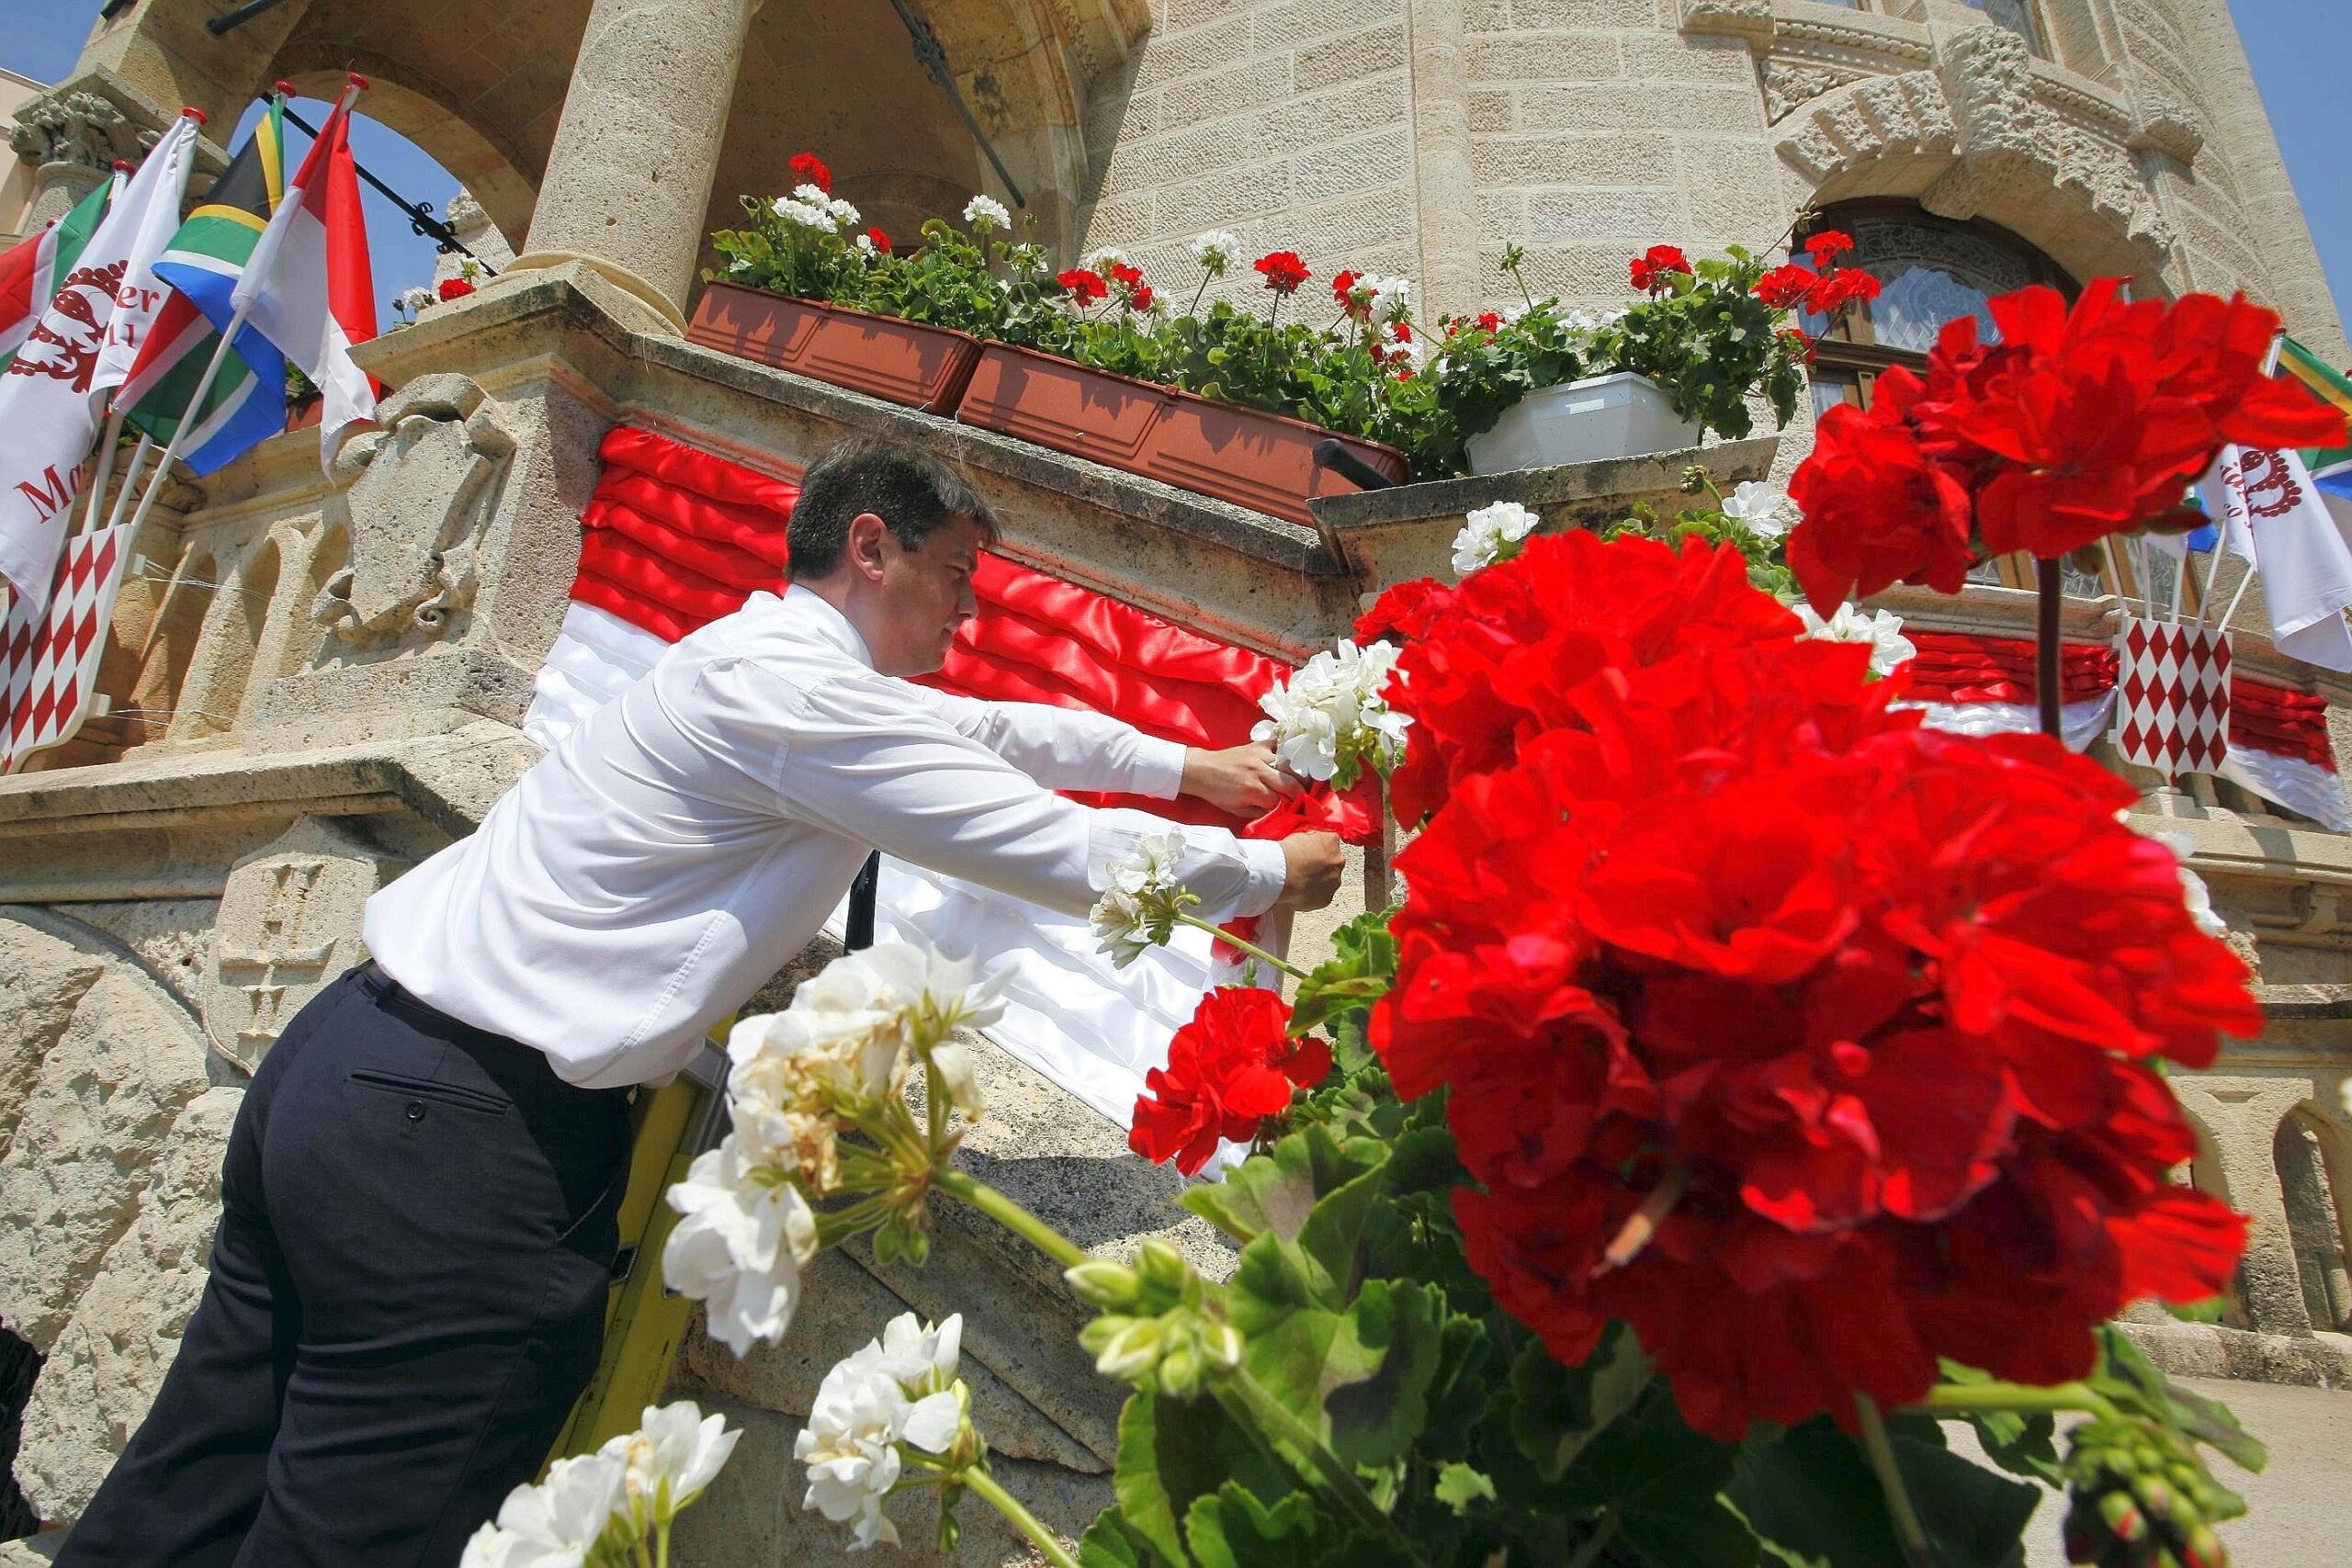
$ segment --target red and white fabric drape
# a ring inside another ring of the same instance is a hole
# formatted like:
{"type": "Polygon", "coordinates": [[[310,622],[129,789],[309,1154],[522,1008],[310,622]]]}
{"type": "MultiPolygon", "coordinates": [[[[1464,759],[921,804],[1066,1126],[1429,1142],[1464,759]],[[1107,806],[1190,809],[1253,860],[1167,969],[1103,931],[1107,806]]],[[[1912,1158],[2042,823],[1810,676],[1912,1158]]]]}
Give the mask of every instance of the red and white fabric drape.
{"type": "MultiPolygon", "coordinates": [[[[2233,674],[2227,749],[2216,774],[2338,831],[2352,830],[2327,728],[2324,698],[2254,679],[2241,672],[2233,674]]],[[[1926,708],[1928,725],[1972,736],[2036,729],[2034,645],[2026,639],[1905,630],[1918,652],[1909,665],[1912,695],[1926,708]]],[[[2118,682],[2118,655],[2110,644],[2066,644],[2064,649],[2061,686],[2066,743],[2079,750],[2110,729],[2118,682]]]]}
{"type": "MultiPolygon", "coordinates": [[[[795,486],[639,428],[616,427],[603,443],[604,473],[583,518],[585,539],[561,634],[537,677],[525,731],[551,749],[595,707],[618,694],[676,640],[781,581],[795,486]]],[[[886,858],[877,898],[876,932],[1015,964],[1004,1021],[989,1032],[1002,1046],[1124,1127],[1149,1068],[1163,1065],[1170,1035],[1191,1018],[1205,987],[1231,977],[1196,930],[1119,971],[1099,952],[1087,921],[886,858]]],[[[1056,703],[1110,714],[1160,738],[1215,748],[1240,743],[1258,716],[1257,696],[1291,671],[1278,660],[1193,633],[1091,591],[990,555],[975,578],[979,614],[963,628],[933,685],[984,699],[1056,703]]],[[[1318,788],[1302,802],[1250,823],[1228,818],[1199,802],[1076,795],[1272,839],[1306,827],[1369,828],[1367,812],[1318,788]]],[[[1259,940],[1278,946],[1281,932],[1264,931],[1259,940]]]]}

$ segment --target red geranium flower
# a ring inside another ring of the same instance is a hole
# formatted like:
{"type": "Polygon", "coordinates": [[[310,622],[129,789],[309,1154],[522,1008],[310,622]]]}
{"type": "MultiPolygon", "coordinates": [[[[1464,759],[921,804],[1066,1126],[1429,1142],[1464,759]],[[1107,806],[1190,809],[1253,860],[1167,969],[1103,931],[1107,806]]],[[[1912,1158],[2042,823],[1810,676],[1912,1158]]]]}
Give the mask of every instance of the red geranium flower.
{"type": "Polygon", "coordinates": [[[1358,618],[1352,630],[1352,639],[1361,646],[1385,637],[1402,642],[1424,636],[1451,605],[1453,589],[1431,577],[1398,582],[1382,592],[1374,604],[1358,618]]]}
{"type": "Polygon", "coordinates": [[[1852,301],[1875,299],[1883,290],[1879,279],[1873,275],[1859,268],[1848,268],[1820,276],[1807,290],[1803,302],[1805,309],[1815,314],[1835,318],[1852,301]]]}
{"type": "Polygon", "coordinates": [[[1071,268],[1057,274],[1056,282],[1072,301],[1081,306],[1091,305],[1104,299],[1108,293],[1104,278],[1093,271],[1081,268],[1071,268]]]}
{"type": "Polygon", "coordinates": [[[832,188],[832,176],[827,165],[813,152],[805,152],[793,155],[788,161],[788,167],[797,181],[814,185],[830,195],[832,188]]]}
{"type": "Polygon", "coordinates": [[[1804,247],[1816,267],[1827,270],[1832,265],[1835,257],[1854,250],[1854,243],[1849,235],[1838,231],[1826,231],[1814,235],[1805,241],[1804,247]]]}
{"type": "Polygon", "coordinates": [[[465,297],[476,291],[476,286],[461,276],[452,276],[440,281],[436,290],[437,298],[444,302],[465,297]]]}
{"type": "Polygon", "coordinates": [[[1331,281],[1331,290],[1336,304],[1348,314],[1361,319],[1369,310],[1368,302],[1353,298],[1353,291],[1362,275],[1352,270],[1344,270],[1335,275],[1331,281]]]}
{"type": "Polygon", "coordinates": [[[1281,295],[1288,296],[1311,277],[1311,272],[1294,251],[1278,251],[1263,255],[1251,265],[1265,279],[1267,287],[1281,295]]]}
{"type": "MultiPolygon", "coordinates": [[[[1401,660],[1479,649],[1478,676],[1553,721],[1455,781],[1442,807],[1397,861],[1411,891],[1396,920],[1399,974],[1374,1017],[1372,1039],[1401,1095],[1443,1088],[1460,1156],[1477,1183],[1455,1201],[1469,1258],[1508,1310],[1574,1365],[1613,1317],[1631,1323],[1695,1427],[1728,1440],[1755,1420],[1851,1419],[1856,1392],[1897,1406],[1931,1386],[1941,1356],[2034,1382],[2082,1376],[2094,1358],[2093,1327],[2137,1295],[2198,1300],[2227,1286],[2244,1222],[2168,1176],[2194,1144],[2150,1057],[2205,1066],[2221,1033],[2259,1031],[2242,964],[2188,918],[2171,853],[2113,819],[2132,788],[2038,736],[1982,742],[1925,730],[1889,705],[1902,681],[1867,682],[1861,649],[1748,635],[1776,605],[1743,583],[1705,599],[1703,565],[1736,554],[1623,544],[1586,547],[1554,583],[1638,602],[1618,627],[1568,598],[1551,615],[1585,623],[1576,636],[1479,610],[1474,590],[1530,558],[1477,573],[1401,660]],[[1678,601],[1686,649],[1650,642],[1649,625],[1678,601]]],[[[1435,728],[1464,687],[1433,700],[1413,675],[1396,689],[1435,728]]]]}
{"type": "Polygon", "coordinates": [[[1136,312],[1145,312],[1150,310],[1154,298],[1154,292],[1149,287],[1138,285],[1128,292],[1126,302],[1130,310],[1136,312]]]}
{"type": "Polygon", "coordinates": [[[1961,474],[1932,457],[1905,414],[1921,389],[1917,378],[1897,367],[1881,374],[1870,411],[1841,404],[1826,411],[1817,424],[1814,452],[1791,479],[1790,493],[1804,518],[1789,536],[1786,558],[1815,608],[1878,592],[1896,581],[1923,581],[1943,592],[1959,592],[1977,555],[1972,541],[1971,499],[1961,474]]]}
{"type": "Polygon", "coordinates": [[[1476,318],[1476,323],[1481,329],[1490,333],[1499,331],[1502,324],[1499,313],[1492,311],[1482,312],[1476,318]]]}
{"type": "Polygon", "coordinates": [[[1776,310],[1792,309],[1804,302],[1806,295],[1820,280],[1820,275],[1800,265],[1791,264],[1769,270],[1760,276],[1754,288],[1754,293],[1769,306],[1776,310]]]}
{"type": "Polygon", "coordinates": [[[1329,1047],[1317,1040],[1292,1041],[1285,1032],[1291,1010],[1277,993],[1256,987],[1224,987],[1209,992],[1193,1017],[1171,1039],[1168,1066],[1147,1073],[1147,1092],[1136,1100],[1130,1139],[1131,1148],[1154,1163],[1172,1162],[1185,1176],[1198,1173],[1223,1141],[1247,1142],[1256,1138],[1264,1121],[1288,1108],[1294,1089],[1312,1087],[1330,1072],[1329,1047]]]}
{"type": "Polygon", "coordinates": [[[883,254],[889,254],[894,250],[888,233],[876,225],[865,231],[866,237],[877,252],[883,254]]]}
{"type": "Polygon", "coordinates": [[[1636,258],[1631,263],[1631,280],[1634,288],[1646,291],[1654,291],[1664,288],[1668,277],[1674,274],[1691,275],[1692,269],[1683,252],[1677,247],[1662,244],[1651,247],[1642,257],[1636,258]]]}

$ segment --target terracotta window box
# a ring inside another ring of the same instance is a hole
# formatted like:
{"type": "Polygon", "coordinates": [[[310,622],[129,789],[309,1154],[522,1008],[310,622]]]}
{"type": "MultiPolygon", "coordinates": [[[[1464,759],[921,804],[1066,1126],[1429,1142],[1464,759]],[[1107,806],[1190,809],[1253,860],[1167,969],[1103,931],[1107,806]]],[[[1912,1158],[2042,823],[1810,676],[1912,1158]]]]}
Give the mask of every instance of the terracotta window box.
{"type": "Polygon", "coordinates": [[[285,427],[288,432],[315,427],[321,423],[322,416],[322,395],[316,390],[288,400],[285,427]]]}
{"type": "Polygon", "coordinates": [[[956,408],[980,353],[980,342],[966,333],[715,281],[706,287],[689,323],[687,337],[692,343],[926,412],[946,414],[956,408]]]}
{"type": "MultiPolygon", "coordinates": [[[[985,344],[956,414],[960,422],[1012,435],[1304,525],[1314,524],[1306,502],[1317,496],[1352,492],[1357,486],[1313,463],[1313,447],[1335,434],[1305,422],[1101,371],[1036,351],[994,343],[985,344]]],[[[1392,447],[1353,437],[1337,437],[1364,463],[1400,484],[1408,477],[1405,456],[1392,447]]]]}

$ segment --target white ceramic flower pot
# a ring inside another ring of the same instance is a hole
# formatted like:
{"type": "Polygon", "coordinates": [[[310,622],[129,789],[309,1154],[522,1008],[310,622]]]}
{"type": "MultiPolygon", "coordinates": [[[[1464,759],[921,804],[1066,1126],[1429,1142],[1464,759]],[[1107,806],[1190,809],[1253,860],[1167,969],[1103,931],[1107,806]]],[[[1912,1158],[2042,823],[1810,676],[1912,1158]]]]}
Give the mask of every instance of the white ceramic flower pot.
{"type": "Polygon", "coordinates": [[[1631,373],[1617,373],[1540,389],[1505,412],[1490,430],[1467,441],[1466,451],[1473,474],[1484,475],[1524,468],[1595,461],[1699,446],[1702,435],[1700,425],[1678,418],[1662,390],[1645,377],[1631,373]]]}

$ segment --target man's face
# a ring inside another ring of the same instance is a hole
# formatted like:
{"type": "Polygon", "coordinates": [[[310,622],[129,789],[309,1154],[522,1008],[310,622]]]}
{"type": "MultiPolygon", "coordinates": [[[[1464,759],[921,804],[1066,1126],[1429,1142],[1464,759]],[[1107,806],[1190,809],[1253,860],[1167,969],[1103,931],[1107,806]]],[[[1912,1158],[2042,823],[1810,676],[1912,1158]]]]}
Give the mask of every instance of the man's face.
{"type": "Polygon", "coordinates": [[[976,525],[959,516],[932,533],[915,551],[905,550],[886,530],[880,541],[882,558],[878,623],[868,641],[878,670],[887,674],[904,676],[929,673],[941,667],[959,626],[977,613],[973,579],[982,536],[976,525]]]}

